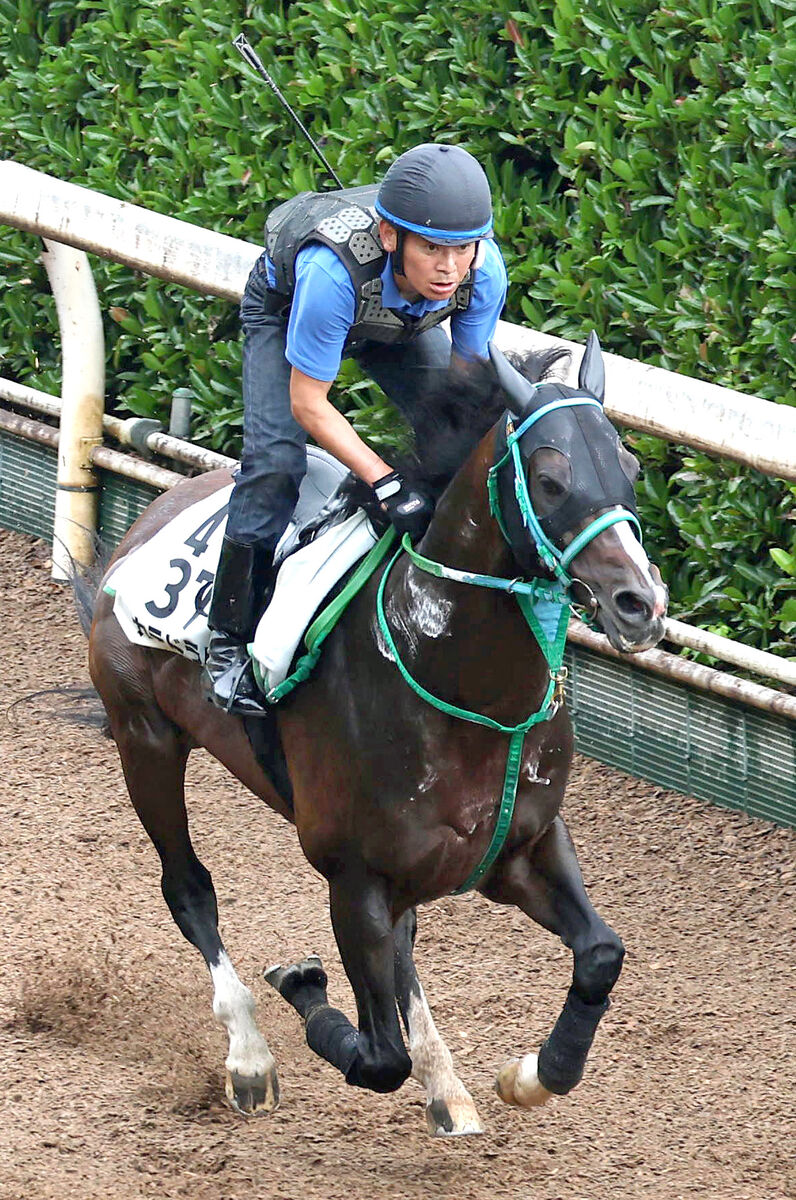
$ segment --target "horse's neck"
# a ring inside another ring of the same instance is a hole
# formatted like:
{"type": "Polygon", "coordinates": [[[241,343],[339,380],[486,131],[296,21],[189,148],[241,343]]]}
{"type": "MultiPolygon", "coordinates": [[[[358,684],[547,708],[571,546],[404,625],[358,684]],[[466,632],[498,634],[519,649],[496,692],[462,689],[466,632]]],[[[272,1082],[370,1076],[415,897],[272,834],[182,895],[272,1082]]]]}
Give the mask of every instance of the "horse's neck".
{"type": "Polygon", "coordinates": [[[494,458],[494,434],[490,433],[477,447],[446,489],[437,506],[434,518],[420,546],[422,554],[456,569],[491,575],[516,575],[516,567],[512,570],[512,555],[490,511],[486,476],[494,458]]]}
{"type": "MultiPolygon", "coordinates": [[[[387,608],[402,649],[407,650],[417,677],[439,696],[454,698],[463,707],[486,712],[506,724],[515,724],[529,715],[533,703],[541,703],[548,678],[544,657],[513,597],[502,591],[436,578],[413,566],[404,557],[387,608]]],[[[424,556],[458,570],[510,578],[518,571],[489,505],[485,478],[495,455],[492,436],[482,442],[446,490],[419,549],[424,556]]]]}

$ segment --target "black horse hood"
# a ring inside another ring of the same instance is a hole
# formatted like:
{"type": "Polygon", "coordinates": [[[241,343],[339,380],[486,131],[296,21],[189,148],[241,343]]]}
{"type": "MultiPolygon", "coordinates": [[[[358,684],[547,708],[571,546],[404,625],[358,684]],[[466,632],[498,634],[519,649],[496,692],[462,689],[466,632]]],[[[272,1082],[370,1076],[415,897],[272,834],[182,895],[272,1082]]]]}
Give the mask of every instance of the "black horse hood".
{"type": "MultiPolygon", "coordinates": [[[[562,454],[570,464],[571,488],[554,512],[538,519],[544,534],[560,548],[565,534],[579,528],[599,511],[618,505],[637,516],[633,483],[626,468],[629,456],[625,457],[619,436],[605,416],[601,404],[581,403],[577,400],[595,400],[585,393],[559,383],[546,383],[537,388],[521,415],[509,415],[513,428],[518,429],[535,413],[558,401],[575,401],[572,405],[563,405],[541,416],[521,435],[518,449],[525,480],[529,482],[532,456],[541,448],[550,448],[562,454]]],[[[538,567],[535,549],[523,521],[516,493],[514,463],[510,457],[498,473],[499,498],[503,518],[512,548],[523,568],[538,567]]],[[[507,452],[507,423],[501,421],[496,448],[496,462],[507,452]]]]}

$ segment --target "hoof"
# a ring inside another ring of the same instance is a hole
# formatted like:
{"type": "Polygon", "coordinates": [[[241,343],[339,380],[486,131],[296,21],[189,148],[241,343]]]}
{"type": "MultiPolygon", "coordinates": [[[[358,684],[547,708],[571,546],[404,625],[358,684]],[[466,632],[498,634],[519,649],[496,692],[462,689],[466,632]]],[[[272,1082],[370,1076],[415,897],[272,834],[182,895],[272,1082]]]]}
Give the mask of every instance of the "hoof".
{"type": "Polygon", "coordinates": [[[288,967],[277,964],[264,970],[263,975],[265,980],[287,1001],[297,1007],[295,1001],[299,993],[308,988],[316,992],[320,990],[325,994],[328,979],[318,955],[311,954],[301,961],[288,967]]]}
{"type": "Polygon", "coordinates": [[[546,1103],[554,1095],[539,1082],[537,1073],[538,1055],[529,1053],[521,1059],[515,1058],[511,1059],[503,1065],[498,1073],[495,1085],[495,1089],[502,1100],[508,1104],[524,1108],[538,1107],[546,1103]]]}
{"type": "Polygon", "coordinates": [[[269,1072],[250,1077],[245,1076],[236,1071],[226,1071],[225,1093],[232,1108],[241,1115],[249,1117],[266,1115],[278,1108],[280,1098],[277,1074],[275,1068],[269,1072]]]}
{"type": "Polygon", "coordinates": [[[430,1134],[435,1137],[456,1137],[482,1134],[484,1130],[469,1094],[465,1094],[461,1099],[454,1101],[435,1100],[426,1106],[426,1119],[430,1134]]]}

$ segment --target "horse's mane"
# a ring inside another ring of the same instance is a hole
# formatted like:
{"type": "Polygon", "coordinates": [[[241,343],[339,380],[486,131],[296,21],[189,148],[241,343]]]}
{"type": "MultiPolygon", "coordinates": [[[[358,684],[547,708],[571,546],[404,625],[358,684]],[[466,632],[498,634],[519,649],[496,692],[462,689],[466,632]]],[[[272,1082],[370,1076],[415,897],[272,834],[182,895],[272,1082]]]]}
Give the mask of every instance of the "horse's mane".
{"type": "MultiPolygon", "coordinates": [[[[415,427],[415,448],[411,457],[393,453],[388,460],[417,486],[429,492],[437,499],[469,455],[506,408],[506,398],[496,379],[494,369],[487,360],[477,360],[464,371],[451,367],[438,384],[419,399],[413,410],[413,423],[415,427]]],[[[528,352],[521,356],[511,355],[512,364],[531,382],[538,382],[548,377],[557,363],[569,357],[569,352],[561,347],[542,352],[528,352]]]]}

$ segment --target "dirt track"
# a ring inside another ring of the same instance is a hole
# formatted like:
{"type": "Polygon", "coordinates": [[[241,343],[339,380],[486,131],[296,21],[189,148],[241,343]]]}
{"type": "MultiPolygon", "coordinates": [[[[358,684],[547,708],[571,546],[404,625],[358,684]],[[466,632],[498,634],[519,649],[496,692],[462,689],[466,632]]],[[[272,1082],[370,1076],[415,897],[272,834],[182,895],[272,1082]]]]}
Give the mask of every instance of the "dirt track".
{"type": "Polygon", "coordinates": [[[568,795],[567,813],[592,898],[627,943],[627,963],[580,1087],[567,1099],[530,1114],[508,1109],[491,1090],[496,1069],[508,1055],[536,1049],[558,1014],[570,973],[569,953],[518,914],[473,897],[441,901],[421,912],[417,962],[438,1023],[488,1128],[484,1137],[441,1142],[426,1136],[421,1090],[412,1082],[392,1097],[355,1092],[307,1049],[298,1018],[261,980],[262,965],[317,949],[330,972],[330,999],[352,1013],[352,1000],[333,944],[323,884],[304,860],[288,825],[263,808],[204,753],[189,763],[189,802],[196,849],[215,877],[225,941],[239,972],[258,997],[260,1021],[279,1065],[283,1105],[273,1117],[248,1122],[230,1113],[223,1100],[224,1031],[212,1019],[209,982],[199,956],[180,937],[160,897],[157,858],[127,802],[115,749],[96,730],[71,726],[53,714],[66,706],[50,697],[7,706],[38,688],[87,681],[84,644],[67,594],[50,580],[43,543],[0,531],[0,648],[3,684],[0,720],[0,915],[5,936],[0,993],[1,1050],[0,1200],[76,1200],[189,1197],[193,1200],[356,1200],[363,1196],[460,1199],[615,1200],[700,1198],[770,1200],[796,1196],[796,935],[793,833],[668,793],[581,759],[568,795]]]}

